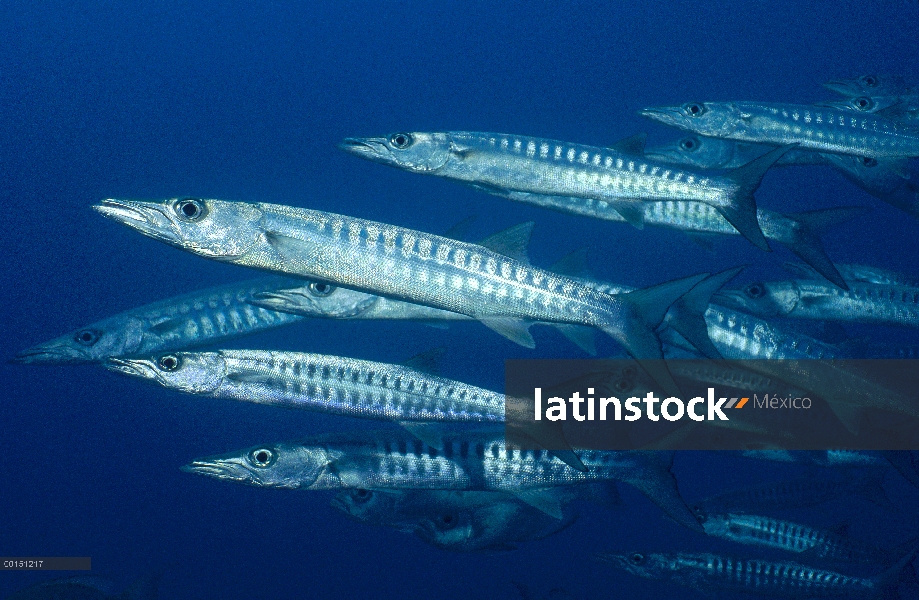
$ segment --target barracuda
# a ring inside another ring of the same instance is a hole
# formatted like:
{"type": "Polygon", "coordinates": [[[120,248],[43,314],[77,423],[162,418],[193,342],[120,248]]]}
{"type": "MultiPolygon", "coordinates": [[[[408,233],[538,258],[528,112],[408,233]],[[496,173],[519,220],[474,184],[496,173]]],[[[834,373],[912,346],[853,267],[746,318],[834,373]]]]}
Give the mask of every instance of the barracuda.
{"type": "MultiPolygon", "coordinates": [[[[861,282],[871,284],[890,286],[919,288],[919,277],[873,266],[850,264],[835,264],[844,279],[849,282],[861,282]]],[[[811,279],[819,279],[820,275],[807,266],[794,263],[784,263],[783,268],[790,273],[802,278],[811,279]]]]}
{"type": "Polygon", "coordinates": [[[890,559],[889,555],[878,548],[851,539],[847,536],[837,533],[783,520],[763,516],[729,513],[698,514],[707,535],[747,545],[761,546],[796,553],[805,553],[811,557],[834,562],[847,562],[882,563],[890,559]]]}
{"type": "Polygon", "coordinates": [[[668,581],[708,592],[719,590],[786,598],[838,597],[853,598],[881,598],[887,589],[896,587],[896,577],[914,555],[914,551],[891,569],[875,577],[856,577],[828,570],[815,568],[795,562],[737,558],[707,553],[616,553],[601,554],[597,557],[639,577],[668,581]]]}
{"type": "MultiPolygon", "coordinates": [[[[640,358],[662,358],[662,350],[655,331],[672,304],[707,276],[703,274],[616,296],[602,294],[573,279],[548,272],[485,247],[381,223],[312,210],[263,203],[255,204],[214,200],[180,199],[155,202],[107,200],[95,208],[102,214],[154,238],[199,255],[235,264],[301,276],[472,316],[507,337],[533,345],[528,322],[544,321],[597,327],[622,344],[631,355],[640,358]]],[[[662,364],[653,375],[666,391],[679,390],[662,364]]]]}
{"type": "MultiPolygon", "coordinates": [[[[810,211],[785,215],[765,209],[757,209],[758,222],[766,238],[781,243],[830,281],[844,288],[846,284],[826,254],[819,236],[831,228],[866,213],[871,209],[853,206],[810,211]]],[[[705,245],[709,244],[708,235],[738,235],[737,230],[712,207],[703,203],[684,201],[647,202],[642,206],[644,224],[679,230],[692,235],[694,240],[705,245]]],[[[625,223],[624,218],[614,212],[602,211],[593,200],[514,192],[507,195],[509,199],[553,209],[563,206],[578,206],[584,215],[596,216],[602,212],[602,218],[625,223]]]]}
{"type": "Polygon", "coordinates": [[[331,505],[356,521],[367,524],[390,527],[407,533],[413,533],[426,542],[441,549],[458,552],[493,551],[504,551],[516,549],[518,543],[546,538],[577,521],[578,512],[568,505],[575,495],[567,487],[548,489],[540,493],[562,496],[563,519],[550,516],[506,493],[490,492],[430,490],[378,490],[352,489],[338,492],[331,505]]]}
{"type": "Polygon", "coordinates": [[[215,343],[240,336],[300,321],[302,317],[253,306],[250,302],[257,294],[289,287],[295,280],[272,277],[211,288],[141,306],[94,323],[73,332],[23,351],[14,358],[14,362],[32,364],[69,364],[99,362],[114,357],[147,355],[215,343]]]}
{"type": "Polygon", "coordinates": [[[906,77],[893,75],[873,75],[869,74],[855,78],[848,78],[833,80],[823,84],[825,88],[844,96],[852,98],[862,96],[896,96],[914,93],[919,93],[919,87],[912,87],[906,77]]]}
{"type": "Polygon", "coordinates": [[[795,144],[804,149],[878,159],[913,157],[919,156],[919,129],[876,115],[854,113],[850,111],[816,106],[749,102],[709,102],[705,103],[688,103],[681,106],[655,107],[642,110],[640,114],[653,120],[701,135],[740,141],[777,145],[795,144]]]}
{"type": "Polygon", "coordinates": [[[777,149],[727,174],[720,176],[680,169],[642,157],[643,137],[630,138],[614,148],[593,147],[546,139],[491,133],[463,132],[414,133],[396,133],[388,137],[347,138],[340,148],[360,157],[413,172],[438,176],[462,182],[487,192],[506,197],[513,193],[538,194],[563,199],[552,208],[563,212],[615,220],[620,217],[638,227],[643,227],[643,204],[650,201],[687,200],[702,202],[711,206],[752,243],[767,251],[769,247],[756,219],[756,206],[753,194],[768,169],[788,148],[777,149]]]}
{"type": "Polygon", "coordinates": [[[577,454],[588,470],[578,471],[548,452],[508,449],[505,444],[503,430],[454,433],[432,431],[428,438],[434,446],[428,445],[409,435],[396,430],[343,435],[331,435],[302,442],[266,445],[197,460],[184,467],[184,471],[255,486],[313,490],[359,488],[366,489],[425,489],[506,491],[554,516],[563,514],[559,505],[546,505],[545,496],[532,492],[545,488],[600,480],[619,480],[636,487],[680,524],[701,532],[701,527],[681,498],[671,471],[673,452],[623,452],[578,450],[577,454]]]}
{"type": "MultiPolygon", "coordinates": [[[[776,162],[776,166],[809,165],[823,165],[832,167],[865,192],[915,217],[919,217],[919,201],[908,182],[912,178],[910,165],[904,160],[878,160],[865,157],[809,151],[794,149],[784,155],[776,162]]],[[[657,160],[707,169],[729,169],[745,163],[769,151],[770,146],[738,142],[731,140],[691,135],[670,144],[646,150],[645,155],[657,160]]]]}
{"type": "Polygon", "coordinates": [[[404,421],[471,422],[504,423],[505,409],[504,395],[434,375],[415,367],[428,362],[424,355],[406,365],[396,365],[328,355],[258,350],[222,350],[217,352],[181,352],[150,359],[111,359],[106,366],[113,370],[148,380],[181,392],[282,407],[303,409],[364,418],[404,421]]]}
{"type": "Polygon", "coordinates": [[[778,282],[760,282],[749,284],[741,290],[729,290],[718,292],[715,299],[719,304],[739,309],[762,318],[780,317],[797,319],[845,321],[915,328],[919,327],[919,288],[859,283],[850,283],[848,291],[814,280],[794,280],[778,282]]]}

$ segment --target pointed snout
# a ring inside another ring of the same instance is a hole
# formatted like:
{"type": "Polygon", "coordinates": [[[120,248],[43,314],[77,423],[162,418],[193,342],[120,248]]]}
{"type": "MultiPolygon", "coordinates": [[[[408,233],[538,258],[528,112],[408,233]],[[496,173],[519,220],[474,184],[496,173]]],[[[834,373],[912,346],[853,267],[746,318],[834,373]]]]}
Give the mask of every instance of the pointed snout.
{"type": "Polygon", "coordinates": [[[139,231],[148,236],[169,243],[175,243],[179,241],[179,236],[171,220],[166,214],[164,204],[160,203],[111,199],[107,199],[92,208],[107,218],[111,219],[139,231]]]}
{"type": "Polygon", "coordinates": [[[345,138],[338,146],[338,148],[352,154],[360,156],[367,159],[380,159],[389,154],[385,138],[375,137],[369,137],[367,138],[345,138]]]}

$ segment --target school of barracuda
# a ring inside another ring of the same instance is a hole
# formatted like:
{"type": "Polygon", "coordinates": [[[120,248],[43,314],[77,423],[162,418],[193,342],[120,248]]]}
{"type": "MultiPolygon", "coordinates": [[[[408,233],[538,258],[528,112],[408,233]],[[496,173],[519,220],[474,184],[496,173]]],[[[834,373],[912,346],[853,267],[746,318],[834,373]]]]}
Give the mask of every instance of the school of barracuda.
{"type": "MultiPolygon", "coordinates": [[[[613,551],[596,557],[636,576],[667,581],[711,594],[742,593],[778,598],[892,598],[919,585],[911,566],[918,544],[907,535],[897,548],[882,548],[851,538],[844,529],[827,530],[775,517],[771,512],[815,505],[852,494],[889,508],[881,483],[887,472],[919,487],[919,473],[910,453],[746,451],[744,458],[820,468],[828,475],[728,491],[691,506],[684,501],[671,470],[673,451],[515,451],[504,446],[504,394],[439,376],[437,349],[396,365],[314,353],[219,349],[219,342],[312,318],[419,321],[437,325],[475,321],[521,345],[533,349],[532,325],[552,326],[589,354],[595,354],[595,330],[610,336],[633,358],[693,357],[774,359],[913,356],[913,350],[837,343],[808,322],[919,327],[919,275],[895,273],[871,266],[835,264],[824,250],[820,237],[871,208],[847,205],[784,215],[756,205],[755,192],[771,167],[827,165],[877,199],[919,219],[919,104],[919,88],[901,77],[868,75],[824,84],[843,98],[811,105],[748,102],[697,102],[640,110],[641,115],[684,131],[681,140],[647,149],[642,133],[605,148],[509,134],[465,132],[409,132],[344,140],[339,147],[353,155],[411,172],[447,178],[500,197],[591,218],[684,231],[701,244],[723,235],[768,251],[781,244],[803,262],[784,263],[791,279],[724,288],[741,269],[697,274],[642,289],[592,278],[581,250],[544,269],[529,264],[526,249],[534,223],[524,223],[473,244],[465,241],[462,225],[441,235],[330,213],[282,205],[188,198],[151,202],[108,199],[93,207],[101,214],[153,238],[206,258],[272,272],[272,277],[207,289],[128,310],[24,351],[14,360],[28,364],[100,363],[109,369],[187,394],[307,410],[394,423],[378,430],[334,433],[293,441],[264,440],[250,448],[193,460],[183,470],[222,480],[269,488],[337,491],[332,505],[353,520],[409,533],[438,548],[460,552],[510,550],[561,531],[579,518],[582,501],[612,507],[621,504],[616,481],[635,487],[672,520],[700,534],[735,542],[736,553],[613,551]]],[[[752,389],[769,373],[741,374],[710,369],[682,372],[651,366],[627,383],[678,391],[674,377],[752,389]]]]}

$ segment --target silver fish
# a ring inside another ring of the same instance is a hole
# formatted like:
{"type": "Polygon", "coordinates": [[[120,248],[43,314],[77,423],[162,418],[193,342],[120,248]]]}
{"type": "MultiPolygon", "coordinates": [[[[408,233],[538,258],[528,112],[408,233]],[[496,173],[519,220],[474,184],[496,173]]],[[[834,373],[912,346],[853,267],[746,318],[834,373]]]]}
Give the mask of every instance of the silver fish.
{"type": "MultiPolygon", "coordinates": [[[[570,278],[553,274],[485,247],[394,226],[312,210],[276,205],[185,198],[160,202],[108,200],[95,207],[101,213],[147,235],[196,254],[235,264],[299,275],[363,291],[465,314],[477,319],[507,337],[533,345],[528,322],[544,321],[597,327],[621,343],[633,357],[662,358],[662,351],[655,330],[673,303],[706,277],[706,273],[617,296],[602,294],[570,278]]],[[[668,391],[678,390],[664,366],[653,366],[655,379],[668,391]]]]}
{"type": "MultiPolygon", "coordinates": [[[[644,155],[650,159],[670,163],[690,166],[700,169],[735,169],[763,155],[772,149],[770,146],[752,143],[743,143],[732,140],[692,135],[688,135],[677,141],[645,150],[644,155]]],[[[827,158],[821,153],[793,148],[780,157],[773,165],[777,167],[786,166],[821,165],[827,164],[827,158]]]]}
{"type": "Polygon", "coordinates": [[[847,154],[877,159],[892,158],[919,157],[919,129],[876,115],[855,113],[848,110],[802,105],[761,103],[757,102],[692,102],[677,106],[655,107],[643,109],[640,114],[656,121],[701,135],[741,141],[775,145],[797,144],[799,148],[831,153],[847,154]]]}
{"type": "MultiPolygon", "coordinates": [[[[850,264],[835,264],[844,279],[849,282],[861,282],[880,285],[891,286],[919,288],[919,277],[873,266],[850,264]]],[[[794,263],[784,263],[783,268],[796,276],[809,279],[820,279],[820,275],[807,266],[794,263]]]]}
{"type": "Polygon", "coordinates": [[[503,430],[449,433],[434,429],[426,437],[427,445],[415,437],[397,430],[327,436],[298,442],[265,445],[195,460],[182,470],[219,479],[263,487],[316,490],[357,488],[370,489],[426,489],[500,491],[508,492],[554,516],[563,514],[556,501],[546,506],[546,497],[531,492],[545,488],[594,481],[619,480],[636,487],[680,524],[700,532],[701,527],[680,496],[671,471],[673,452],[625,452],[582,450],[575,451],[587,469],[581,472],[546,451],[524,451],[506,448],[503,430]]]}
{"type": "Polygon", "coordinates": [[[620,217],[641,228],[644,223],[643,204],[650,201],[698,201],[711,206],[751,242],[765,250],[770,249],[757,221],[754,193],[766,171],[788,148],[774,150],[731,172],[720,176],[684,169],[651,160],[641,155],[644,137],[630,138],[614,148],[601,148],[545,139],[493,133],[463,132],[413,133],[395,133],[387,137],[347,138],[339,147],[363,158],[413,172],[438,176],[465,183],[484,191],[506,197],[515,193],[525,194],[512,199],[523,201],[531,194],[561,198],[553,209],[569,213],[616,220],[620,217]]]}
{"type": "Polygon", "coordinates": [[[14,362],[32,364],[70,364],[100,362],[113,357],[147,355],[215,343],[244,335],[301,321],[302,317],[253,306],[250,302],[256,294],[292,286],[295,280],[273,277],[215,287],[152,303],[120,313],[21,352],[14,358],[14,362]]]}
{"type": "MultiPolygon", "coordinates": [[[[776,162],[776,166],[803,165],[824,165],[832,167],[857,186],[871,195],[913,216],[919,216],[919,201],[908,196],[911,167],[905,161],[888,159],[879,161],[873,158],[793,149],[784,155],[776,162]]],[[[731,140],[691,135],[670,144],[646,150],[645,155],[658,160],[705,169],[729,169],[748,162],[770,150],[770,146],[739,142],[731,140]]]]}
{"type": "Polygon", "coordinates": [[[833,562],[882,563],[889,560],[890,556],[878,548],[852,539],[845,535],[838,533],[784,520],[764,516],[729,513],[713,513],[700,516],[704,530],[707,535],[743,544],[767,547],[793,553],[805,553],[811,557],[833,562]]]}
{"type": "Polygon", "coordinates": [[[840,101],[832,101],[822,102],[818,105],[861,113],[875,114],[892,120],[914,125],[919,122],[919,95],[914,94],[899,96],[860,96],[840,101]]]}
{"type": "MultiPolygon", "coordinates": [[[[389,527],[408,533],[413,533],[426,542],[444,550],[462,552],[513,550],[519,543],[542,539],[560,531],[576,521],[579,513],[566,502],[563,506],[563,519],[557,519],[521,501],[510,494],[498,492],[428,490],[377,490],[351,489],[339,492],[332,501],[333,506],[358,522],[389,527]]],[[[539,493],[573,496],[565,487],[543,491],[539,493]]]]}
{"type": "Polygon", "coordinates": [[[915,328],[919,327],[919,289],[914,288],[851,282],[847,291],[819,281],[809,280],[793,280],[776,282],[758,282],[749,284],[741,290],[724,290],[716,293],[715,301],[722,305],[736,308],[762,318],[782,317],[795,319],[828,320],[877,324],[915,328]]]}
{"type": "Polygon", "coordinates": [[[862,96],[897,96],[916,92],[919,88],[913,87],[905,77],[893,75],[879,75],[870,74],[854,78],[836,79],[823,84],[825,88],[844,96],[852,98],[862,96]]]}
{"type": "Polygon", "coordinates": [[[399,365],[317,354],[254,350],[223,350],[215,352],[176,352],[149,359],[112,358],[105,366],[113,370],[158,383],[164,387],[186,393],[282,407],[303,409],[364,418],[402,421],[475,422],[502,423],[505,417],[505,401],[501,394],[445,378],[414,368],[415,363],[399,365]]]}
{"type": "Polygon", "coordinates": [[[889,571],[875,577],[858,577],[812,567],[795,562],[737,558],[707,553],[650,553],[635,552],[599,554],[599,558],[639,577],[668,581],[708,592],[727,591],[755,594],[775,598],[809,598],[820,597],[879,598],[885,588],[895,583],[895,576],[907,565],[899,564],[889,571]]]}
{"type": "MultiPolygon", "coordinates": [[[[831,228],[865,213],[870,209],[852,206],[809,211],[785,215],[765,209],[757,209],[757,219],[766,238],[781,243],[833,283],[845,288],[845,283],[826,254],[819,236],[831,228]]],[[[712,207],[703,203],[684,201],[648,202],[643,205],[643,219],[645,224],[683,231],[693,237],[694,241],[707,245],[709,234],[720,235],[738,235],[737,230],[712,207]]],[[[596,204],[581,199],[514,192],[506,196],[511,199],[554,209],[580,202],[586,214],[595,210],[596,204]]],[[[615,212],[606,214],[603,218],[621,222],[626,220],[615,212]]]]}

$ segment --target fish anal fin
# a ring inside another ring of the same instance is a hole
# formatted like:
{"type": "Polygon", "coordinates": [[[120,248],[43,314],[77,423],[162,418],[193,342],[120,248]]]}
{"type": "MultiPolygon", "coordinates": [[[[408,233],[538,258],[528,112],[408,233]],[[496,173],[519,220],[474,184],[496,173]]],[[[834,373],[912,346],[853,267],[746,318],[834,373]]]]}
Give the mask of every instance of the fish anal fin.
{"type": "Polygon", "coordinates": [[[535,342],[529,329],[532,324],[517,318],[507,317],[486,317],[479,319],[483,324],[504,337],[522,346],[529,348],[535,348],[535,342]]]}
{"type": "Polygon", "coordinates": [[[592,356],[596,356],[597,352],[595,341],[595,331],[593,327],[570,324],[552,324],[552,326],[568,339],[587,353],[592,356]]]}
{"type": "Polygon", "coordinates": [[[619,215],[627,222],[639,230],[643,230],[645,225],[644,214],[644,207],[641,201],[627,201],[621,201],[611,202],[610,204],[619,215]]]}
{"type": "Polygon", "coordinates": [[[423,422],[401,421],[397,423],[416,438],[431,448],[441,451],[443,444],[443,440],[442,436],[443,428],[437,424],[423,422]]]}

